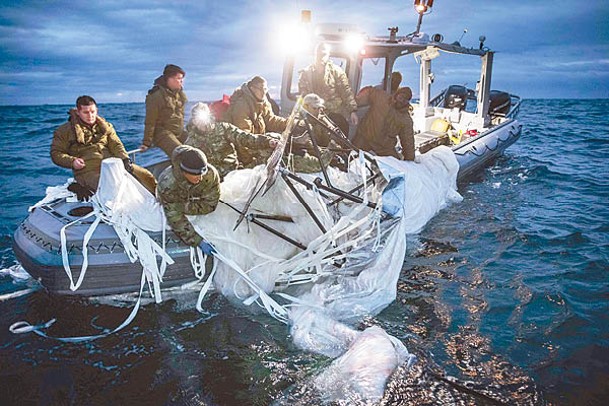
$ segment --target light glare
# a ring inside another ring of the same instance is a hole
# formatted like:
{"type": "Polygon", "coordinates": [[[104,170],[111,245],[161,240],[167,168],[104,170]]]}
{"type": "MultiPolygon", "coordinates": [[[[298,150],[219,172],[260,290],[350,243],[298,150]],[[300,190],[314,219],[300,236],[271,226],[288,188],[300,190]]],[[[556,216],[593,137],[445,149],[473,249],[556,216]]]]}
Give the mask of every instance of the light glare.
{"type": "Polygon", "coordinates": [[[311,48],[311,37],[308,28],[302,25],[298,25],[296,26],[285,26],[278,30],[277,37],[277,41],[279,49],[283,54],[297,54],[302,53],[311,48]]]}
{"type": "Polygon", "coordinates": [[[364,43],[364,41],[361,35],[353,34],[351,34],[346,37],[344,41],[344,45],[346,50],[351,53],[355,53],[360,52],[363,47],[364,43]]]}

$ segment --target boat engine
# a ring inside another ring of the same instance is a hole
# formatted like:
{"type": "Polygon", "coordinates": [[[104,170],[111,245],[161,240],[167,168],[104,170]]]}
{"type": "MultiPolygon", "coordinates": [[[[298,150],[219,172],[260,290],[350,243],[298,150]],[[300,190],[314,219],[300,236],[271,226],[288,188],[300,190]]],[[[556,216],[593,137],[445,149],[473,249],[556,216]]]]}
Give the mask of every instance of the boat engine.
{"type": "Polygon", "coordinates": [[[501,91],[495,90],[491,90],[489,96],[490,100],[489,107],[489,114],[492,116],[498,115],[505,116],[509,113],[511,106],[511,97],[509,93],[501,91]]]}
{"type": "Polygon", "coordinates": [[[445,93],[444,102],[444,107],[449,109],[458,108],[459,110],[463,110],[466,108],[468,92],[466,87],[461,85],[452,85],[448,87],[445,93]]]}

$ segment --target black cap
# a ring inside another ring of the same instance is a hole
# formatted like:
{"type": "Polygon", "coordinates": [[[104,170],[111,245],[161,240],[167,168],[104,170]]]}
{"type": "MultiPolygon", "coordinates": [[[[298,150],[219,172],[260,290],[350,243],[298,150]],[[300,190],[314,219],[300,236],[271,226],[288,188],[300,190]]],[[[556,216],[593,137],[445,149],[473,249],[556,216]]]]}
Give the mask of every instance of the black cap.
{"type": "Polygon", "coordinates": [[[180,168],[185,172],[190,174],[201,175],[205,174],[208,170],[206,157],[204,153],[198,149],[194,148],[185,151],[180,154],[180,168]]]}

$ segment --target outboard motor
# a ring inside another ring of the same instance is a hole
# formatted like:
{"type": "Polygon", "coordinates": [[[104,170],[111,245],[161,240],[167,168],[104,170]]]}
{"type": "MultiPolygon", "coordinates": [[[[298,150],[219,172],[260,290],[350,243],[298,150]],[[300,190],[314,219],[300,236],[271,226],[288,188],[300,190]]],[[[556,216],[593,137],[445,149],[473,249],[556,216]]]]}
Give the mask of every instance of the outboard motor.
{"type": "Polygon", "coordinates": [[[464,110],[466,106],[468,93],[466,86],[456,85],[452,85],[448,87],[445,93],[444,102],[444,107],[450,109],[457,108],[460,110],[464,110]]]}
{"type": "Polygon", "coordinates": [[[511,106],[511,98],[509,93],[501,91],[495,90],[491,90],[489,96],[490,100],[489,107],[489,113],[491,116],[496,115],[500,115],[505,116],[509,113],[511,106]]]}

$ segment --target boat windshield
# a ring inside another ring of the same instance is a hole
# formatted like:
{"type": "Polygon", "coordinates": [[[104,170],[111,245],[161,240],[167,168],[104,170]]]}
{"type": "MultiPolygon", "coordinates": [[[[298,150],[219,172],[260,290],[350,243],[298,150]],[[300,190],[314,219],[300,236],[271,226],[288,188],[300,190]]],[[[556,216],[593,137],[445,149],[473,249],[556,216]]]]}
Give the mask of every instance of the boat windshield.
{"type": "Polygon", "coordinates": [[[386,58],[365,58],[362,62],[361,84],[360,89],[367,86],[374,86],[383,85],[383,79],[385,74],[386,58]]]}

